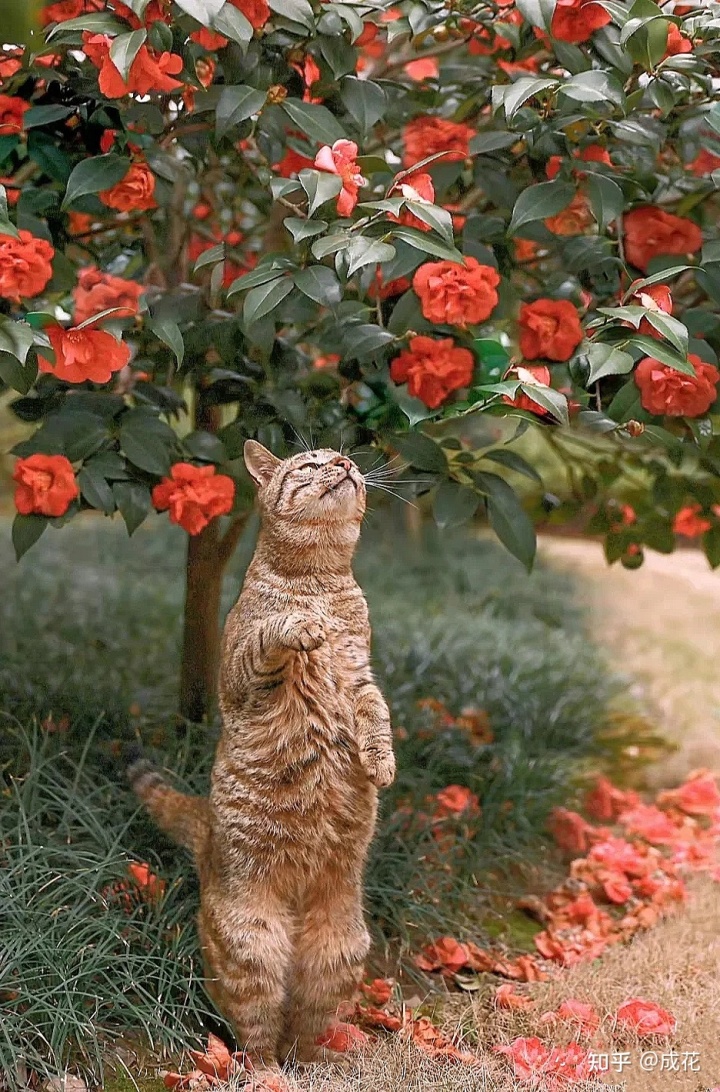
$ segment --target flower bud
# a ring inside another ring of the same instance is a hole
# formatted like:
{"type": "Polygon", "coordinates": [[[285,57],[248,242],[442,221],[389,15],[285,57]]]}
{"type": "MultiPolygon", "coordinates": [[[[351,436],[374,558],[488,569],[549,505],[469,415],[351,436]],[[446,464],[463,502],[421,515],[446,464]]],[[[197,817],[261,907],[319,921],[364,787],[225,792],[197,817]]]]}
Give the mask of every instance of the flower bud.
{"type": "Polygon", "coordinates": [[[273,85],[268,89],[267,100],[268,104],[278,104],[283,102],[287,96],[288,93],[286,88],[281,85],[273,85]]]}
{"type": "Polygon", "coordinates": [[[635,438],[641,436],[645,430],[645,426],[643,423],[633,419],[625,423],[624,429],[631,437],[635,438]]]}

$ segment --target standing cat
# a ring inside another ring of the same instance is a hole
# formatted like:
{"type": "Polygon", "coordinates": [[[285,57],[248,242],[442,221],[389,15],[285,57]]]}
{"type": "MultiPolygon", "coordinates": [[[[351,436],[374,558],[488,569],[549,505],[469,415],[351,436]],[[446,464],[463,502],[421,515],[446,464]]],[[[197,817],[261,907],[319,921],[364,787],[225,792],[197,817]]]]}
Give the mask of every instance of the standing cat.
{"type": "Polygon", "coordinates": [[[375,825],[377,789],[392,783],[395,767],[388,707],[372,677],[369,661],[370,630],[366,602],[352,574],[351,563],[365,509],[365,481],[353,461],[331,450],[308,451],[281,461],[254,440],[245,443],[245,464],[258,489],[262,531],[238,601],[228,616],[223,641],[219,692],[223,726],[213,768],[209,800],[176,793],[143,761],[131,768],[131,782],[161,827],[194,852],[201,883],[200,935],[211,996],[233,1025],[239,1042],[262,1066],[273,1067],[291,1055],[308,1062],[319,1055],[315,1042],[341,1001],[350,997],[359,980],[369,945],[362,904],[362,870],[375,825]]]}

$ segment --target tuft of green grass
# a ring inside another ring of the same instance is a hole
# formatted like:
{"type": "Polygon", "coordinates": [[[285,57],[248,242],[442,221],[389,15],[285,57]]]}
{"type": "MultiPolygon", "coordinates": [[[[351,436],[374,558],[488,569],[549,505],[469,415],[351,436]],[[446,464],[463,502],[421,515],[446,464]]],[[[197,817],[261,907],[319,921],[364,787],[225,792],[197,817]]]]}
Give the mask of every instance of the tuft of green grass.
{"type": "MultiPolygon", "coordinates": [[[[0,1069],[12,1087],[19,1058],[44,1076],[61,1072],[68,1062],[97,1077],[113,1037],[140,1030],[160,1050],[191,1041],[212,1016],[202,986],[194,922],[198,889],[189,860],[139,813],[115,766],[119,741],[138,737],[180,785],[206,793],[218,724],[191,728],[178,738],[174,713],[182,617],[184,536],[168,525],[145,528],[128,543],[121,528],[94,520],[76,520],[59,534],[48,532],[16,568],[8,546],[0,548],[7,583],[0,610],[4,647],[0,675],[0,767],[5,787],[0,799],[0,950],[11,954],[0,965],[0,1069]],[[160,902],[117,896],[130,859],[147,860],[168,887],[160,902]]],[[[454,933],[481,939],[499,897],[511,898],[549,853],[540,833],[550,807],[569,800],[576,765],[590,754],[618,686],[585,635],[568,578],[540,569],[530,577],[495,544],[463,534],[444,536],[430,530],[419,542],[409,541],[390,516],[366,529],[356,569],[370,602],[377,676],[389,700],[397,732],[398,780],[383,796],[379,828],[368,869],[367,900],[379,957],[394,963],[434,935],[454,933]],[[427,697],[441,701],[454,718],[467,707],[485,711],[492,737],[479,745],[462,726],[446,725],[418,702],[427,697]],[[452,783],[476,792],[482,810],[435,822],[433,796],[452,783]]],[[[226,579],[224,606],[234,601],[253,546],[249,533],[226,579]]]]}

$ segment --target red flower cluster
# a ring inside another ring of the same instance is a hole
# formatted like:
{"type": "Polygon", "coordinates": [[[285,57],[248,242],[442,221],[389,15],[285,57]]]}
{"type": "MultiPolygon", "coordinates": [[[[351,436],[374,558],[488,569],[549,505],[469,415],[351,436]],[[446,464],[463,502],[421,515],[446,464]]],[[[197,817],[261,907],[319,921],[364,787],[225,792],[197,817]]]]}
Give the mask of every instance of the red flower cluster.
{"type": "Polygon", "coordinates": [[[314,164],[315,168],[339,175],[342,180],[342,188],[337,199],[337,211],[340,216],[350,216],[357,203],[359,189],[367,184],[361,173],[357,163],[358,145],[351,141],[343,139],[334,142],[332,146],[323,146],[315,157],[314,164]]]}
{"type": "Polygon", "coordinates": [[[81,383],[87,381],[106,383],[115,372],[119,371],[129,363],[131,353],[129,346],[106,331],[91,327],[65,329],[58,324],[45,328],[55,356],[54,364],[38,353],[38,366],[40,371],[52,374],[68,383],[81,383]]]}
{"type": "Polygon", "coordinates": [[[409,394],[420,399],[430,408],[437,408],[453,391],[471,384],[474,368],[474,356],[468,349],[457,347],[451,338],[437,339],[426,336],[414,336],[409,343],[409,347],[391,362],[390,375],[395,383],[407,383],[409,394]]]}
{"type": "Polygon", "coordinates": [[[498,303],[497,285],[501,282],[496,268],[480,264],[473,256],[467,256],[464,265],[446,260],[424,264],[416,272],[413,278],[413,288],[420,299],[423,315],[433,323],[463,326],[485,322],[498,303]]]}
{"type": "Polygon", "coordinates": [[[435,117],[421,116],[410,121],[405,127],[403,133],[405,148],[403,163],[404,167],[411,167],[426,157],[442,152],[446,153],[443,159],[436,162],[447,162],[463,160],[469,156],[469,143],[472,137],[476,135],[475,130],[466,124],[435,117]]]}
{"type": "Polygon", "coordinates": [[[551,35],[559,40],[572,43],[580,43],[588,40],[595,31],[608,24],[611,20],[611,16],[602,5],[591,0],[558,0],[551,20],[551,35]]]}
{"type": "Polygon", "coordinates": [[[8,235],[0,235],[0,296],[17,304],[22,299],[32,298],[42,293],[52,276],[52,268],[51,263],[55,253],[53,246],[45,240],[35,237],[28,230],[20,229],[18,239],[8,235]]]}
{"type": "Polygon", "coordinates": [[[228,1],[244,15],[255,29],[261,29],[270,17],[270,10],[266,0],[230,0],[228,1]]]}
{"type": "Polygon", "coordinates": [[[105,0],[58,0],[58,2],[50,4],[43,8],[40,15],[41,26],[47,26],[52,23],[60,23],[84,15],[105,10],[105,0]]]}
{"type": "Polygon", "coordinates": [[[113,308],[121,308],[111,317],[116,318],[130,317],[138,313],[139,300],[143,292],[143,286],[133,281],[102,272],[95,266],[89,266],[79,272],[77,285],[73,290],[72,295],[75,302],[74,320],[78,325],[106,310],[113,308]]]}
{"type": "Polygon", "coordinates": [[[132,162],[126,176],[113,186],[100,192],[98,196],[108,206],[122,212],[147,210],[157,207],[154,196],[155,188],[155,176],[146,163],[141,161],[132,162]]]}
{"type": "Polygon", "coordinates": [[[702,234],[700,228],[692,221],[686,218],[677,216],[655,206],[643,206],[630,211],[624,216],[625,250],[627,260],[645,272],[651,259],[659,255],[680,255],[685,256],[699,249],[702,244],[702,234]]]}
{"type": "MultiPolygon", "coordinates": [[[[425,173],[417,173],[404,180],[398,188],[402,196],[408,200],[434,203],[435,195],[434,187],[431,176],[425,173]]],[[[407,209],[403,209],[398,217],[392,213],[388,213],[388,219],[394,222],[418,229],[422,231],[431,231],[430,226],[424,222],[407,209]]],[[[392,196],[395,191],[395,186],[389,190],[388,196],[392,196]]]]}
{"type": "Polygon", "coordinates": [[[181,526],[191,535],[199,534],[213,518],[228,513],[232,508],[236,486],[230,477],[217,473],[214,466],[198,467],[188,463],[181,462],[173,465],[170,475],[153,488],[152,499],[154,507],[160,511],[168,509],[170,521],[181,526]]]}
{"type": "Polygon", "coordinates": [[[520,350],[526,360],[534,360],[543,358],[558,362],[569,360],[584,336],[576,307],[568,300],[540,299],[532,303],[522,304],[520,312],[520,350]]]}
{"type": "Polygon", "coordinates": [[[710,530],[713,525],[711,521],[702,515],[702,507],[699,503],[684,507],[677,512],[673,521],[673,533],[690,538],[695,538],[710,530]]]}
{"type": "Polygon", "coordinates": [[[716,400],[720,373],[716,367],[703,361],[697,354],[689,354],[688,359],[694,370],[695,375],[687,375],[650,357],[641,360],[634,372],[635,382],[641,393],[641,403],[644,409],[655,415],[698,417],[705,414],[716,400]]]}
{"type": "Polygon", "coordinates": [[[555,235],[568,236],[583,234],[593,221],[592,213],[586,196],[580,192],[576,192],[568,206],[555,215],[544,219],[545,226],[555,235]]]}
{"type": "Polygon", "coordinates": [[[141,95],[173,91],[183,86],[182,82],[174,78],[183,69],[183,61],[181,57],[170,52],[154,53],[146,45],[142,45],[132,63],[125,81],[110,57],[111,37],[86,31],[83,34],[83,50],[99,71],[99,89],[107,98],[118,98],[134,93],[141,95]]]}
{"type": "Polygon", "coordinates": [[[22,515],[38,514],[50,517],[59,517],[65,513],[73,500],[79,496],[79,490],[71,463],[65,456],[38,453],[17,460],[12,477],[18,483],[15,491],[14,500],[17,511],[22,515]]]}
{"type": "Polygon", "coordinates": [[[0,94],[0,135],[10,135],[20,133],[23,128],[23,118],[25,113],[32,105],[27,101],[19,97],[0,94]]]}

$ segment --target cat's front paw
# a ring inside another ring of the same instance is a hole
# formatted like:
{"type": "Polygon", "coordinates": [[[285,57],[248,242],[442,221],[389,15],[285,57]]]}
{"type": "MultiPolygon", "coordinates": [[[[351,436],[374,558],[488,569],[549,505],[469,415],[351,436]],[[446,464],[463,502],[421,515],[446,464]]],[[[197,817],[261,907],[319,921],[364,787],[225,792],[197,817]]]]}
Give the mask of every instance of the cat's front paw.
{"type": "Polygon", "coordinates": [[[391,785],[395,777],[396,767],[395,758],[392,750],[365,750],[360,752],[360,762],[370,781],[378,788],[385,788],[391,785]]]}
{"type": "Polygon", "coordinates": [[[284,641],[287,647],[295,651],[309,652],[318,648],[325,642],[327,635],[324,624],[318,619],[298,614],[288,618],[284,636],[284,641]]]}

